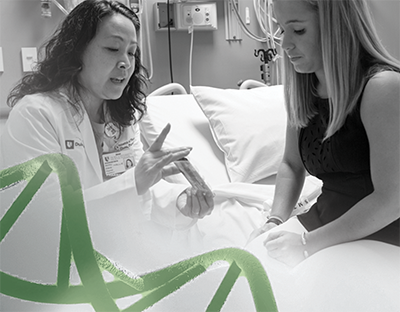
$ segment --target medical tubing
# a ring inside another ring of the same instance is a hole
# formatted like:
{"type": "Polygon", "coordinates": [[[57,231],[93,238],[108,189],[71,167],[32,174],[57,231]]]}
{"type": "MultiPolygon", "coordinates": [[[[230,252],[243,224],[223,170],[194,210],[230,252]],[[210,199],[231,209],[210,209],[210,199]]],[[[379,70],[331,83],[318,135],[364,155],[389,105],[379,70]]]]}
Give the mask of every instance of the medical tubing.
{"type": "Polygon", "coordinates": [[[189,26],[189,34],[191,34],[190,50],[189,57],[189,86],[192,86],[192,65],[193,47],[194,29],[193,25],[189,26]]]}
{"type": "MultiPolygon", "coordinates": [[[[147,7],[146,2],[143,4],[142,0],[140,0],[139,3],[139,10],[137,14],[143,17],[144,23],[143,22],[143,27],[140,28],[140,33],[146,32],[145,33],[146,43],[148,54],[148,58],[149,63],[148,70],[148,75],[147,79],[150,81],[152,79],[153,75],[153,66],[152,51],[150,39],[149,28],[149,23],[147,13],[147,7]]],[[[143,62],[144,54],[145,53],[141,53],[142,62],[143,62]]],[[[141,43],[143,43],[143,36],[140,36],[141,43]]]]}
{"type": "Polygon", "coordinates": [[[271,42],[272,49],[276,50],[276,48],[273,35],[272,32],[273,27],[272,24],[272,19],[271,15],[272,7],[272,1],[270,0],[268,0],[267,7],[268,5],[268,15],[267,13],[265,14],[269,16],[268,17],[267,22],[268,20],[268,26],[269,30],[268,35],[270,39],[270,44],[271,42]]]}
{"type": "Polygon", "coordinates": [[[234,10],[235,15],[242,29],[245,33],[248,36],[254,40],[258,41],[259,42],[263,42],[263,43],[267,42],[268,38],[263,38],[256,35],[255,35],[249,31],[245,25],[245,24],[241,18],[236,6],[233,1],[234,0],[229,0],[234,10]]]}
{"type": "MultiPolygon", "coordinates": [[[[242,29],[245,33],[248,36],[252,39],[262,43],[268,43],[270,39],[272,41],[276,40],[278,44],[279,38],[276,37],[275,34],[272,34],[272,28],[269,29],[269,31],[264,27],[263,23],[265,24],[267,22],[261,20],[261,13],[257,15],[257,10],[256,6],[255,1],[253,3],[257,18],[258,21],[261,29],[266,36],[266,38],[261,37],[254,34],[248,29],[240,16],[236,6],[233,2],[233,0],[229,0],[234,10],[235,15],[242,29]]],[[[273,18],[272,17],[268,12],[267,14],[267,7],[265,4],[265,9],[263,10],[265,17],[266,15],[265,20],[268,15],[268,20],[272,22],[267,25],[272,25],[273,18]]],[[[261,12],[261,6],[259,3],[260,10],[261,12]]]]}
{"type": "Polygon", "coordinates": [[[68,15],[69,14],[67,10],[59,3],[58,2],[57,0],[51,0],[51,2],[55,4],[65,15],[68,15]]]}
{"type": "Polygon", "coordinates": [[[265,14],[264,15],[264,21],[266,17],[266,9],[263,10],[260,3],[260,0],[253,0],[253,8],[255,12],[256,17],[259,25],[261,29],[264,34],[267,34],[267,30],[265,26],[261,17],[261,13],[265,14]],[[258,1],[258,6],[257,4],[258,1]]]}

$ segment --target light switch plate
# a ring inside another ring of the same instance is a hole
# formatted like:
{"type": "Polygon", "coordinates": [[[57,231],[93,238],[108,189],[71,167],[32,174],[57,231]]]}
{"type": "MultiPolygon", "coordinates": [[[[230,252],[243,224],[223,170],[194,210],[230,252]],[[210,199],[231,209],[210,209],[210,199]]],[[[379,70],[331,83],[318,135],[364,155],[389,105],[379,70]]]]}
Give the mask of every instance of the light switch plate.
{"type": "Polygon", "coordinates": [[[25,47],[21,48],[22,63],[23,67],[23,72],[29,72],[33,71],[33,67],[37,62],[37,48],[35,47],[28,47],[24,48],[25,47]]]}
{"type": "Polygon", "coordinates": [[[4,72],[4,67],[3,52],[2,47],[0,47],[0,72],[4,72]]]}

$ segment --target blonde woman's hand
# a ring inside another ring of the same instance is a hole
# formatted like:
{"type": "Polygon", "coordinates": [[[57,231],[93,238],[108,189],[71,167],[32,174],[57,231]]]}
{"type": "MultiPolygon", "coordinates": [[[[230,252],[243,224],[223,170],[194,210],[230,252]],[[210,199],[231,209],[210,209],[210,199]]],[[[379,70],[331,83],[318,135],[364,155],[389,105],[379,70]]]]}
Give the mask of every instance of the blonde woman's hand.
{"type": "Polygon", "coordinates": [[[147,190],[161,179],[167,176],[179,173],[179,171],[173,163],[175,161],[188,155],[192,148],[188,147],[182,147],[167,149],[163,149],[162,146],[171,128],[170,124],[168,124],[162,131],[150,147],[144,153],[136,165],[135,170],[135,178],[137,191],[139,195],[144,194],[147,190]]]}
{"type": "Polygon", "coordinates": [[[208,215],[210,215],[214,207],[214,194],[210,191],[200,191],[192,187],[188,187],[185,191],[180,194],[177,199],[177,206],[183,215],[193,218],[197,219],[201,219],[208,215]]]}
{"type": "Polygon", "coordinates": [[[259,236],[268,231],[272,229],[277,226],[275,223],[269,222],[267,223],[266,223],[262,226],[259,228],[257,228],[251,233],[245,246],[246,246],[252,241],[259,236]]]}
{"type": "Polygon", "coordinates": [[[303,245],[301,235],[295,233],[284,231],[275,231],[270,233],[264,242],[264,246],[265,246],[268,252],[269,256],[292,267],[296,266],[299,263],[305,259],[305,246],[303,245]]]}

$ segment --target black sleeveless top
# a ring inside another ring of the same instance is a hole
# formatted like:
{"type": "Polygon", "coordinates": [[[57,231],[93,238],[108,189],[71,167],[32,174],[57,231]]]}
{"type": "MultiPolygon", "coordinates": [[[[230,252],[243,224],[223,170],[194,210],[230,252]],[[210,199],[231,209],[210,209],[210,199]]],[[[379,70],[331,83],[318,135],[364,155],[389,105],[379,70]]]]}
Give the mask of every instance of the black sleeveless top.
{"type": "MultiPolygon", "coordinates": [[[[315,102],[317,113],[305,128],[301,129],[299,137],[299,150],[304,165],[307,171],[323,181],[322,192],[315,203],[308,212],[297,217],[305,228],[310,231],[330,222],[341,216],[354,205],[373,191],[370,169],[369,148],[368,138],[360,116],[360,107],[361,99],[353,113],[348,116],[343,127],[327,140],[322,141],[326,130],[329,118],[329,104],[328,99],[319,99],[315,102]]],[[[400,246],[400,218],[391,224],[366,238],[381,241],[400,246]]]]}

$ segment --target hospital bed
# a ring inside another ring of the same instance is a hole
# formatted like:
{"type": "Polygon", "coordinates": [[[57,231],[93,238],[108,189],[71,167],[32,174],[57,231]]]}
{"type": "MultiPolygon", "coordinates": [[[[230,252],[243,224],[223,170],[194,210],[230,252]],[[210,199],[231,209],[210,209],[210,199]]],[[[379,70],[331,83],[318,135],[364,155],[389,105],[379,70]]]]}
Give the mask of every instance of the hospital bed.
{"type": "MultiPolygon", "coordinates": [[[[147,97],[148,112],[141,122],[142,139],[145,146],[149,146],[167,123],[171,123],[171,131],[165,142],[165,147],[192,146],[193,149],[188,158],[203,177],[215,194],[215,208],[213,213],[189,227],[174,230],[144,219],[131,208],[129,193],[123,192],[85,202],[88,225],[94,249],[129,276],[147,276],[178,264],[216,251],[235,250],[249,252],[251,260],[246,261],[258,272],[260,263],[269,281],[277,311],[330,311],[335,312],[400,311],[400,248],[386,244],[372,241],[357,241],[328,248],[310,257],[294,268],[290,268],[268,257],[263,245],[264,235],[247,244],[247,240],[251,232],[265,222],[273,198],[275,177],[283,151],[286,121],[282,86],[276,86],[252,88],[252,84],[246,82],[241,89],[223,89],[201,86],[192,86],[189,94],[180,84],[170,84],[155,91],[147,97]]],[[[245,269],[239,270],[230,287],[226,288],[227,276],[233,271],[232,262],[220,257],[202,272],[178,287],[169,295],[147,307],[147,311],[205,311],[216,307],[222,311],[251,311],[262,310],[255,299],[253,284],[244,273],[245,269]],[[215,295],[227,290],[221,305],[213,305],[215,295]]],[[[35,311],[93,311],[94,306],[87,302],[71,304],[47,303],[33,303],[28,300],[20,300],[1,295],[0,300],[16,310],[35,311]]],[[[308,209],[320,192],[321,182],[308,175],[294,214],[302,213],[308,209]]],[[[139,293],[117,297],[116,302],[121,310],[128,309],[147,293],[139,293]]],[[[82,280],[78,268],[72,263],[70,278],[70,285],[79,285],[82,280]]],[[[167,178],[170,183],[189,184],[182,175],[167,178]]],[[[264,283],[256,291],[260,297],[268,292],[268,283],[264,283]]],[[[111,283],[116,275],[102,274],[106,283],[111,283]]],[[[25,279],[38,280],[37,275],[29,276],[25,279]]],[[[286,230],[298,231],[289,224],[286,230]]]]}
{"type": "MultiPolygon", "coordinates": [[[[262,215],[267,215],[273,194],[275,173],[282,155],[285,133],[286,119],[283,104],[283,86],[260,87],[260,82],[245,81],[239,89],[223,89],[201,86],[191,87],[190,94],[186,94],[178,86],[173,96],[160,94],[148,98],[149,115],[142,125],[142,133],[150,143],[168,120],[172,125],[171,135],[167,139],[172,146],[187,145],[195,147],[189,157],[217,194],[231,198],[230,205],[234,207],[231,211],[225,201],[223,208],[217,207],[219,218],[215,215],[198,222],[204,240],[222,242],[214,244],[215,248],[222,247],[227,242],[235,246],[245,246],[245,239],[252,229],[265,221],[262,215]],[[260,198],[250,197],[252,193],[260,194],[260,198]],[[258,208],[253,212],[249,206],[258,208]]],[[[377,311],[398,311],[400,307],[400,248],[386,244],[367,240],[348,243],[326,249],[312,256],[293,269],[284,268],[270,259],[262,246],[263,237],[245,247],[256,255],[264,265],[271,281],[279,311],[330,311],[334,312],[377,311]]],[[[319,192],[320,183],[315,178],[308,176],[300,201],[296,207],[294,214],[303,212],[312,204],[319,192]]],[[[244,309],[232,308],[232,311],[249,311],[244,309]]]]}

